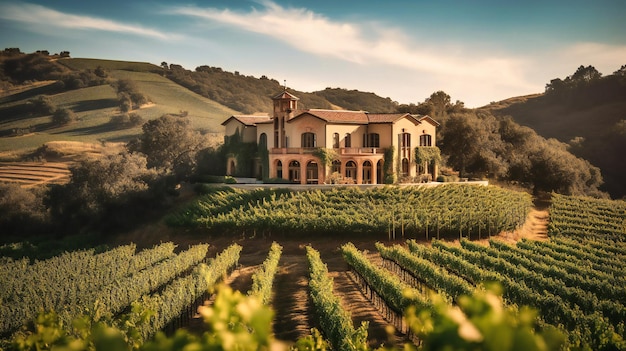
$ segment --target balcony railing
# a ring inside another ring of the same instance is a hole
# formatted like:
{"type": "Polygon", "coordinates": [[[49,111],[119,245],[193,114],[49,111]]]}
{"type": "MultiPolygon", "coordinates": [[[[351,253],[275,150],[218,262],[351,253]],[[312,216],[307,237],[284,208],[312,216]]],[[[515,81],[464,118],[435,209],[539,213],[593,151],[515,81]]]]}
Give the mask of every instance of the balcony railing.
{"type": "MultiPolygon", "coordinates": [[[[385,149],[379,148],[367,147],[359,148],[341,148],[335,149],[339,155],[360,155],[383,154],[385,149]]],[[[271,148],[271,154],[310,154],[314,152],[317,148],[271,148]]]]}

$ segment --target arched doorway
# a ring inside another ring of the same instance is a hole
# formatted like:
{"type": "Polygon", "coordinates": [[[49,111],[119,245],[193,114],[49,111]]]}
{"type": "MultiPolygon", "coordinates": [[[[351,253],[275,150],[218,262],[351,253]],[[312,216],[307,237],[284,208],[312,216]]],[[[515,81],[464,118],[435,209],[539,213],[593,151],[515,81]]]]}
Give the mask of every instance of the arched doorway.
{"type": "Polygon", "coordinates": [[[291,181],[296,182],[300,182],[300,164],[298,161],[294,160],[289,163],[288,168],[288,179],[291,181]]]}
{"type": "Polygon", "coordinates": [[[377,161],[376,184],[383,184],[384,182],[384,168],[383,170],[384,161],[382,160],[377,161]]]}
{"type": "Polygon", "coordinates": [[[401,176],[403,177],[407,177],[409,174],[409,161],[407,158],[403,158],[401,164],[401,176]]]}
{"type": "Polygon", "coordinates": [[[362,179],[362,183],[365,184],[372,184],[372,163],[368,160],[367,160],[363,162],[362,179]]]}
{"type": "Polygon", "coordinates": [[[319,170],[317,162],[313,161],[309,161],[306,166],[306,180],[307,184],[317,184],[319,183],[318,172],[319,174],[318,168],[319,170]]]}
{"type": "Polygon", "coordinates": [[[356,182],[357,171],[357,167],[355,162],[353,161],[348,161],[346,164],[345,168],[346,176],[345,174],[346,179],[350,178],[354,181],[356,182]]]}
{"type": "Polygon", "coordinates": [[[279,159],[276,163],[276,177],[279,178],[283,178],[283,166],[281,161],[279,159]]]}
{"type": "Polygon", "coordinates": [[[333,160],[332,163],[331,169],[331,173],[338,173],[340,176],[341,174],[341,161],[337,160],[333,160]]]}
{"type": "Polygon", "coordinates": [[[230,158],[227,164],[227,175],[231,176],[236,174],[236,163],[235,159],[231,158],[230,158]]]}

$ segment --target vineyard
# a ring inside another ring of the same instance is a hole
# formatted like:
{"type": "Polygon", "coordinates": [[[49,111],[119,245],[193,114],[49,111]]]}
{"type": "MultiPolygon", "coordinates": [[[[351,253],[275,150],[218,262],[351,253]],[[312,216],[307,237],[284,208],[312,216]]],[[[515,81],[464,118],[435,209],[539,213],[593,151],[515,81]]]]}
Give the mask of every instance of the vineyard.
{"type": "MultiPolygon", "coordinates": [[[[68,328],[67,333],[79,338],[82,332],[70,329],[77,317],[107,323],[125,333],[129,349],[141,349],[157,335],[159,344],[167,345],[160,329],[170,334],[181,326],[200,334],[207,329],[189,327],[198,317],[198,306],[214,303],[236,313],[233,306],[209,293],[221,281],[277,310],[271,324],[277,336],[285,335],[285,328],[305,330],[286,339],[302,349],[303,345],[326,345],[334,350],[368,350],[390,342],[387,324],[395,327],[395,343],[412,343],[428,349],[444,334],[444,341],[464,349],[496,340],[500,350],[512,349],[521,342],[527,350],[554,349],[626,350],[626,206],[625,202],[555,195],[550,210],[549,241],[522,240],[513,245],[500,239],[496,233],[517,228],[531,206],[526,195],[490,187],[443,187],[439,189],[385,188],[362,190],[349,188],[323,191],[252,190],[217,189],[169,218],[171,223],[234,233],[236,216],[242,216],[240,230],[254,235],[254,223],[266,223],[256,228],[257,233],[291,233],[278,244],[263,238],[230,240],[225,236],[181,250],[169,242],[138,250],[135,244],[119,246],[104,252],[89,250],[71,252],[43,261],[0,259],[0,331],[6,346],[11,339],[15,349],[27,349],[28,339],[21,326],[37,318],[40,309],[56,311],[59,328],[68,328]],[[307,236],[304,242],[293,237],[306,224],[316,219],[316,231],[339,232],[338,225],[368,236],[346,240],[307,236]],[[467,300],[467,296],[478,296],[493,289],[494,281],[500,287],[507,317],[493,317],[488,307],[478,309],[476,304],[493,308],[493,300],[467,300]],[[436,322],[442,306],[474,323],[473,334],[447,333],[445,328],[460,328],[460,322],[436,322]],[[300,319],[286,311],[298,288],[308,295],[298,301],[300,319]],[[415,320],[428,315],[436,329],[429,334],[416,327],[415,320]],[[278,211],[281,219],[272,222],[262,213],[278,211]],[[344,208],[351,216],[339,216],[337,211],[344,208]],[[537,311],[536,316],[521,306],[530,306],[537,311]],[[333,213],[340,218],[328,225],[333,213]],[[411,317],[403,318],[405,312],[413,310],[411,317]],[[452,237],[456,241],[439,240],[452,237]]],[[[256,327],[233,331],[236,340],[254,328],[268,331],[266,322],[256,327]]],[[[202,306],[199,311],[207,320],[220,317],[202,306]]],[[[189,335],[186,342],[210,343],[221,338],[194,339],[189,335]]],[[[270,342],[254,335],[254,343],[270,342]]],[[[231,304],[244,298],[230,295],[231,304]]]]}
{"type": "Polygon", "coordinates": [[[511,231],[523,224],[532,206],[532,198],[527,194],[490,186],[450,185],[431,188],[413,187],[388,187],[363,190],[356,188],[340,188],[329,190],[290,191],[285,189],[268,189],[244,190],[229,188],[214,188],[206,195],[187,207],[167,218],[168,225],[177,226],[195,226],[205,228],[210,232],[223,233],[280,234],[293,235],[325,233],[332,234],[365,234],[377,236],[378,240],[410,237],[427,240],[444,237],[481,239],[505,231],[511,231]]]}

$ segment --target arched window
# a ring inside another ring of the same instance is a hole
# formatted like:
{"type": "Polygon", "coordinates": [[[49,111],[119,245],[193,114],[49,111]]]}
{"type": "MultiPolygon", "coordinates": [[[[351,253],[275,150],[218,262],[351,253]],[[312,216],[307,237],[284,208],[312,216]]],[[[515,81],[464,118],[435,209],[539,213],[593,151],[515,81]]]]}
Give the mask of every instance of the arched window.
{"type": "Polygon", "coordinates": [[[340,140],[339,133],[334,133],[333,136],[333,148],[339,148],[340,146],[340,140]]]}
{"type": "Polygon", "coordinates": [[[341,174],[341,161],[337,160],[333,160],[332,163],[331,169],[331,173],[336,173],[334,172],[341,174]]]}
{"type": "Polygon", "coordinates": [[[313,161],[309,161],[307,164],[306,169],[306,178],[307,184],[318,184],[318,166],[317,162],[313,161]]]}
{"type": "Polygon", "coordinates": [[[355,180],[356,180],[356,175],[357,167],[355,162],[353,161],[348,161],[346,164],[346,178],[351,178],[355,180]]]}
{"type": "Polygon", "coordinates": [[[409,175],[409,161],[407,158],[403,158],[402,160],[401,169],[401,176],[405,177],[409,175]]]}
{"type": "Polygon", "coordinates": [[[267,149],[267,137],[266,133],[261,133],[259,137],[259,147],[262,149],[267,149]]]}
{"type": "Polygon", "coordinates": [[[300,181],[300,164],[299,162],[294,160],[290,162],[288,167],[289,177],[288,179],[291,181],[298,182],[300,181]]]}
{"type": "Polygon", "coordinates": [[[362,173],[363,184],[372,184],[372,164],[371,162],[366,160],[363,164],[363,168],[362,173]]]}
{"type": "Polygon", "coordinates": [[[410,148],[411,146],[411,134],[409,133],[404,132],[402,133],[401,134],[401,147],[404,148],[410,148]]]}
{"type": "Polygon", "coordinates": [[[276,164],[276,177],[279,178],[283,178],[283,168],[282,163],[279,159],[276,164]]]}
{"type": "Polygon", "coordinates": [[[384,182],[384,173],[383,175],[384,169],[384,162],[383,160],[379,160],[377,163],[376,180],[376,184],[383,184],[384,182]]]}
{"type": "Polygon", "coordinates": [[[420,136],[420,146],[432,146],[432,139],[431,135],[427,134],[423,134],[421,135],[420,136]]]}
{"type": "Polygon", "coordinates": [[[345,135],[344,144],[346,148],[347,148],[351,147],[351,135],[350,133],[346,133],[345,135]]]}
{"type": "Polygon", "coordinates": [[[301,147],[306,148],[311,148],[316,147],[316,137],[315,133],[310,132],[306,132],[301,134],[301,147]]]}

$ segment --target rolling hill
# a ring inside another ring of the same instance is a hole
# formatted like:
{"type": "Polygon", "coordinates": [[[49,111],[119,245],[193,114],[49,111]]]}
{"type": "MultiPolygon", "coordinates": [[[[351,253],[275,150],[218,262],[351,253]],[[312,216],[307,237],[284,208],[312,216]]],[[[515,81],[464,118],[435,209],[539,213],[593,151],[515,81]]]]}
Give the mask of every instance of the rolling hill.
{"type": "MultiPolygon", "coordinates": [[[[92,143],[107,142],[121,142],[130,140],[141,133],[141,126],[121,129],[110,121],[112,116],[120,114],[115,88],[109,84],[90,86],[70,90],[60,89],[57,81],[53,80],[24,86],[0,98],[0,152],[9,152],[18,153],[35,149],[46,142],[62,140],[92,143]],[[72,110],[77,118],[76,122],[63,126],[52,125],[50,114],[34,114],[28,106],[39,95],[45,95],[54,106],[72,110]]],[[[145,120],[155,119],[164,114],[180,114],[185,111],[193,126],[221,141],[223,133],[221,123],[226,117],[239,112],[195,93],[162,76],[158,66],[146,63],[85,59],[63,59],[56,62],[72,71],[93,70],[100,66],[106,70],[108,82],[114,82],[120,79],[126,79],[134,81],[139,89],[151,102],[133,111],[145,120]]]]}
{"type": "Polygon", "coordinates": [[[575,155],[585,159],[601,169],[604,181],[603,190],[607,191],[613,198],[622,198],[626,196],[626,185],[623,181],[626,168],[624,153],[626,149],[626,75],[620,70],[614,74],[592,80],[576,82],[573,75],[563,80],[571,86],[550,90],[546,93],[513,98],[489,105],[482,108],[490,111],[497,116],[511,116],[517,123],[532,128],[539,134],[547,138],[553,138],[569,144],[569,151],[575,155]]]}
{"type": "MultiPolygon", "coordinates": [[[[221,141],[223,136],[221,122],[231,115],[235,114],[271,111],[271,97],[283,88],[278,81],[265,77],[257,78],[224,71],[219,68],[202,66],[193,71],[185,70],[180,66],[172,65],[166,68],[143,62],[132,62],[97,59],[73,58],[60,58],[35,54],[0,57],[0,63],[11,61],[12,73],[0,72],[4,82],[15,83],[0,96],[0,155],[10,159],[35,149],[48,142],[61,140],[75,142],[96,143],[129,141],[141,133],[141,127],[120,128],[111,122],[111,117],[120,114],[116,90],[111,84],[122,79],[131,80],[151,102],[132,112],[141,116],[144,121],[157,118],[164,114],[185,114],[190,118],[192,126],[212,137],[215,142],[221,141]],[[76,114],[76,122],[59,127],[51,122],[51,113],[32,113],[32,100],[44,95],[57,109],[68,109],[76,114]],[[95,82],[83,77],[99,70],[105,72],[106,78],[95,82]],[[86,79],[87,83],[76,83],[76,79],[86,79]]],[[[371,93],[329,88],[320,92],[307,93],[292,90],[301,100],[301,106],[305,108],[355,108],[380,112],[395,112],[396,103],[371,93]]]]}

